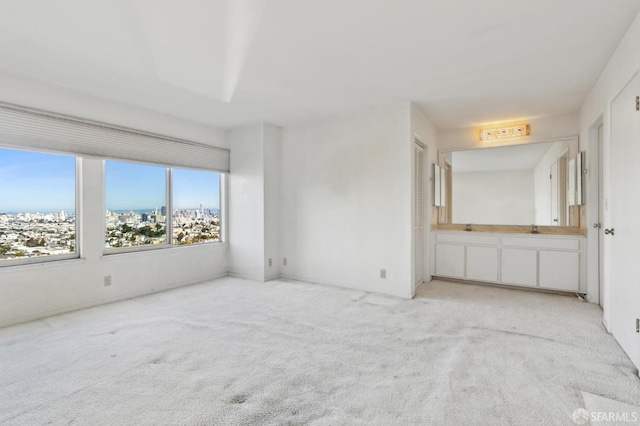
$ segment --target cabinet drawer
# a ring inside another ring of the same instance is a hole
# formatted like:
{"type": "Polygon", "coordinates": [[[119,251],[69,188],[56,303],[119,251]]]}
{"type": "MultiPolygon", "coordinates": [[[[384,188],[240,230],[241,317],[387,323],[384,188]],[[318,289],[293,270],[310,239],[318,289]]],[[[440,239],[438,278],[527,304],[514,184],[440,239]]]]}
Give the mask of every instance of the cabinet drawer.
{"type": "Polygon", "coordinates": [[[551,238],[529,237],[502,237],[502,246],[521,247],[527,247],[541,249],[579,250],[580,246],[580,242],[578,239],[566,238],[551,238]]]}
{"type": "Polygon", "coordinates": [[[436,243],[458,243],[463,244],[486,245],[498,245],[500,239],[496,236],[490,235],[479,235],[468,232],[453,234],[436,234],[436,243]]]}

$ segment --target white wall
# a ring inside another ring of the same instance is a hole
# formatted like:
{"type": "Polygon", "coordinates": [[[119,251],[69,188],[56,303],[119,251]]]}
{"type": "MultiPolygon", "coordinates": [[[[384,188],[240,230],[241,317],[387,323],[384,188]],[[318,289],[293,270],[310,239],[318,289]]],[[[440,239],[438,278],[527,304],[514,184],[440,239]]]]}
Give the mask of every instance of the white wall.
{"type": "MultiPolygon", "coordinates": [[[[104,226],[103,174],[102,160],[86,158],[82,160],[82,215],[80,219],[82,259],[0,268],[0,326],[26,321],[54,314],[123,299],[172,287],[205,281],[226,274],[226,244],[177,247],[144,252],[103,256],[104,226]],[[104,288],[103,279],[105,275],[112,275],[112,285],[104,288]]],[[[126,105],[0,73],[0,101],[21,105],[166,135],[221,147],[227,147],[224,132],[219,129],[126,105]]]]}
{"type": "Polygon", "coordinates": [[[488,224],[529,225],[534,223],[535,217],[534,188],[534,175],[533,170],[517,170],[486,172],[460,172],[456,173],[454,168],[452,187],[453,185],[453,200],[452,223],[488,224]]]}
{"type": "MultiPolygon", "coordinates": [[[[595,127],[603,118],[604,122],[604,141],[606,146],[610,142],[609,127],[609,115],[608,106],[611,101],[622,89],[640,67],[640,15],[638,15],[612,56],[586,100],[580,111],[580,142],[581,150],[587,151],[588,170],[597,170],[597,146],[593,142],[597,136],[595,127]]],[[[598,303],[599,296],[597,267],[598,261],[598,245],[597,231],[588,225],[588,283],[587,292],[590,301],[598,303]]],[[[597,175],[590,173],[587,180],[587,224],[589,225],[595,222],[598,216],[598,207],[596,199],[598,182],[597,175]]],[[[628,221],[636,221],[635,212],[629,212],[628,221]]],[[[608,322],[608,310],[605,302],[605,322],[608,322]]],[[[604,226],[609,226],[605,216],[604,226]]],[[[605,163],[608,155],[605,151],[605,163]]],[[[622,184],[612,182],[611,184],[622,184]]],[[[609,183],[605,181],[605,186],[609,183]]]]}
{"type": "MultiPolygon", "coordinates": [[[[526,137],[509,139],[509,142],[514,144],[521,143],[526,143],[530,141],[539,141],[565,137],[576,136],[579,132],[579,120],[577,112],[558,116],[535,118],[524,120],[520,120],[530,123],[530,135],[526,137]]],[[[479,138],[479,132],[482,126],[467,128],[443,130],[438,131],[438,145],[439,149],[469,148],[477,148],[490,146],[491,142],[481,142],[479,138]]]]}
{"type": "Polygon", "coordinates": [[[266,280],[279,276],[282,263],[282,257],[280,253],[281,209],[280,189],[281,183],[280,177],[282,164],[281,162],[282,154],[280,129],[274,125],[268,124],[264,124],[263,136],[264,140],[264,205],[265,265],[264,276],[266,280]],[[268,259],[272,259],[272,265],[269,266],[268,259]]]}
{"type": "Polygon", "coordinates": [[[264,197],[265,192],[263,134],[264,126],[262,124],[253,126],[235,129],[228,132],[229,144],[231,148],[229,184],[229,244],[230,248],[229,271],[231,275],[262,281],[264,280],[265,270],[264,248],[265,244],[265,214],[264,197]]]}
{"type": "Polygon", "coordinates": [[[410,106],[406,104],[349,116],[329,119],[317,122],[282,127],[281,244],[281,255],[288,258],[288,265],[280,267],[284,276],[311,282],[330,284],[410,298],[412,292],[411,165],[410,106]],[[387,269],[387,279],[380,279],[380,269],[387,269]]]}
{"type": "Polygon", "coordinates": [[[280,129],[272,124],[262,123],[257,125],[235,129],[228,132],[229,143],[231,150],[231,169],[229,177],[229,240],[230,250],[229,273],[235,276],[261,281],[279,277],[281,264],[280,247],[280,180],[281,158],[280,129]],[[273,260],[270,267],[268,259],[273,260]]]}

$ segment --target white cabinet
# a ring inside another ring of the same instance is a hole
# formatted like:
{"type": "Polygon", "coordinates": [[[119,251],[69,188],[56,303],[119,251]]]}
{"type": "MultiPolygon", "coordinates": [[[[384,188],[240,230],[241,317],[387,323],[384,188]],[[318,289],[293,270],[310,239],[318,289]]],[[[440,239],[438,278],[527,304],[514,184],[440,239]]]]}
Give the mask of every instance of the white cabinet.
{"type": "Polygon", "coordinates": [[[547,288],[565,291],[577,291],[579,284],[579,254],[574,252],[544,251],[540,251],[539,255],[540,269],[539,286],[543,288],[547,288]]]}
{"type": "Polygon", "coordinates": [[[466,279],[479,281],[496,282],[498,281],[498,247],[493,247],[466,246],[467,263],[466,261],[466,279]]]}
{"type": "Polygon", "coordinates": [[[585,239],[581,236],[530,235],[526,234],[499,234],[475,232],[440,231],[434,233],[435,257],[435,276],[548,289],[572,292],[579,292],[586,284],[582,283],[585,265],[585,239]]]}
{"type": "Polygon", "coordinates": [[[465,274],[465,245],[439,244],[436,253],[436,263],[435,267],[436,275],[446,277],[458,278],[463,279],[465,274]]]}
{"type": "Polygon", "coordinates": [[[501,273],[501,279],[502,283],[530,286],[537,286],[537,251],[532,249],[524,249],[502,248],[501,273]]]}

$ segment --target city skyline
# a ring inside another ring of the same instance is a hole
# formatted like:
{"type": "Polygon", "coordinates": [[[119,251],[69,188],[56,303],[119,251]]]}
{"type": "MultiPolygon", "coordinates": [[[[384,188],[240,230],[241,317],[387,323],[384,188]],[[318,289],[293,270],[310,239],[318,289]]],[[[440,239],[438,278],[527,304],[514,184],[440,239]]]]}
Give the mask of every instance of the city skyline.
{"type": "MultiPolygon", "coordinates": [[[[3,183],[0,187],[0,214],[37,213],[53,213],[63,211],[75,215],[76,178],[75,157],[64,155],[6,149],[0,148],[0,179],[3,183]]],[[[107,160],[105,168],[106,197],[105,202],[105,209],[115,211],[152,210],[167,205],[166,192],[166,168],[162,166],[152,166],[107,160]]],[[[173,210],[199,209],[201,203],[209,210],[219,209],[220,174],[211,172],[173,168],[173,210]]]]}

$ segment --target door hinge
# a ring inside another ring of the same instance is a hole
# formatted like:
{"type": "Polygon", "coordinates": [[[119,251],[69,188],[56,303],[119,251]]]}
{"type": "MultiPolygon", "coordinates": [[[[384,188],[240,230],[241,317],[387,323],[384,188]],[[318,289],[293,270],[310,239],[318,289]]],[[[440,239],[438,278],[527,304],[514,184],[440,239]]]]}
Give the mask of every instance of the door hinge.
{"type": "Polygon", "coordinates": [[[636,111],[640,111],[640,96],[637,96],[636,99],[636,111]]]}

